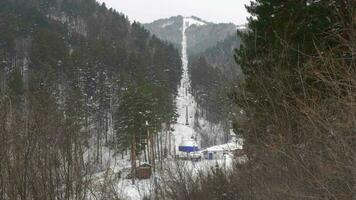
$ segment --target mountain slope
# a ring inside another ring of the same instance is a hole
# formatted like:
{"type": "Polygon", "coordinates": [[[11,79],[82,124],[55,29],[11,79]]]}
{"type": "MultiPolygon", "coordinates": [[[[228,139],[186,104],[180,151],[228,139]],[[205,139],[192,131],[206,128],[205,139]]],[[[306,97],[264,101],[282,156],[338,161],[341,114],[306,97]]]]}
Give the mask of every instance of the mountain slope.
{"type": "Polygon", "coordinates": [[[223,41],[201,53],[194,55],[189,58],[189,71],[193,93],[193,94],[199,107],[199,112],[196,113],[197,118],[204,118],[208,123],[201,125],[201,122],[197,122],[197,130],[205,141],[203,142],[211,145],[227,141],[225,140],[229,137],[231,126],[230,118],[231,120],[232,101],[228,96],[232,90],[243,78],[243,74],[240,67],[235,63],[233,54],[234,54],[235,49],[239,48],[241,42],[239,37],[236,35],[231,35],[223,41]],[[215,133],[212,136],[211,132],[215,133]]]}
{"type": "Polygon", "coordinates": [[[183,17],[181,16],[176,16],[168,19],[161,19],[156,21],[149,24],[144,24],[144,27],[159,38],[163,40],[167,41],[173,44],[176,48],[180,50],[181,49],[182,39],[182,31],[181,31],[183,24],[183,17]]]}
{"type": "Polygon", "coordinates": [[[228,118],[226,115],[228,108],[226,107],[228,91],[234,84],[239,82],[244,77],[240,67],[235,63],[233,55],[235,49],[239,48],[240,44],[240,39],[236,36],[230,36],[215,46],[206,50],[205,52],[190,57],[189,62],[190,63],[189,68],[193,92],[201,109],[206,110],[204,115],[209,121],[217,123],[225,120],[228,118]]]}
{"type": "MultiPolygon", "coordinates": [[[[197,17],[194,16],[186,18],[191,25],[186,29],[188,45],[187,47],[189,55],[200,53],[210,47],[214,46],[218,42],[223,40],[230,35],[235,34],[236,30],[236,26],[233,24],[216,24],[205,21],[197,17]]],[[[144,24],[144,27],[161,39],[170,42],[175,45],[179,49],[181,49],[181,34],[183,20],[183,16],[178,16],[165,19],[161,19],[154,22],[148,24],[144,24]]]]}
{"type": "MultiPolygon", "coordinates": [[[[191,62],[190,68],[199,67],[194,63],[198,60],[202,58],[209,64],[211,68],[217,69],[224,78],[225,80],[229,81],[240,80],[243,76],[242,71],[240,67],[238,67],[234,59],[234,55],[235,49],[239,48],[241,44],[241,40],[238,35],[232,35],[219,42],[214,46],[209,48],[203,52],[199,54],[194,55],[190,57],[190,64],[191,62]]],[[[191,78],[194,80],[194,77],[191,78]]]]}
{"type": "MultiPolygon", "coordinates": [[[[98,188],[89,177],[96,171],[103,169],[113,161],[111,155],[124,152],[130,147],[141,148],[143,141],[147,136],[143,130],[149,129],[153,134],[163,129],[162,124],[168,124],[174,121],[175,109],[174,101],[182,69],[179,53],[173,46],[154,37],[138,23],[131,24],[125,16],[113,10],[108,10],[104,4],[100,5],[93,0],[3,0],[0,3],[0,164],[0,199],[88,199],[87,195],[95,193],[98,188]]],[[[100,191],[104,199],[113,199],[104,191],[100,191]]]]}
{"type": "Polygon", "coordinates": [[[236,64],[234,60],[234,49],[240,47],[240,39],[236,33],[238,27],[233,24],[216,24],[208,22],[196,17],[185,17],[179,16],[158,20],[150,24],[144,24],[148,29],[162,39],[170,42],[174,42],[176,47],[182,48],[182,45],[176,44],[182,39],[182,24],[183,18],[188,25],[184,33],[186,36],[187,52],[189,56],[189,82],[191,83],[192,97],[197,104],[194,109],[188,112],[193,112],[194,126],[194,132],[198,134],[201,140],[201,145],[204,147],[227,142],[230,133],[231,125],[229,116],[231,103],[227,96],[234,82],[240,80],[242,77],[241,69],[236,64]],[[166,35],[173,32],[173,35],[166,35]]]}
{"type": "Polygon", "coordinates": [[[219,42],[223,41],[224,40],[228,37],[232,35],[235,35],[236,31],[237,30],[235,25],[233,24],[227,24],[221,23],[219,24],[210,23],[203,25],[191,26],[187,31],[188,45],[189,43],[188,49],[189,49],[188,53],[189,55],[193,55],[204,52],[207,49],[213,47],[219,42]]]}

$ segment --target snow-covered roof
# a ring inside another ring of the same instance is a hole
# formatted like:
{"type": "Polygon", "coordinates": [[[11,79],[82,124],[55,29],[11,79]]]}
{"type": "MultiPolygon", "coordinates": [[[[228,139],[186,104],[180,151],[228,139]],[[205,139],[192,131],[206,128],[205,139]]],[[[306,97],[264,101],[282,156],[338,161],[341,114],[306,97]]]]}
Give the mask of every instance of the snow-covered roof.
{"type": "Polygon", "coordinates": [[[148,163],[142,163],[142,164],[137,167],[152,167],[152,165],[148,163]]]}
{"type": "Polygon", "coordinates": [[[196,141],[192,139],[184,139],[179,145],[179,146],[192,147],[197,147],[198,145],[196,141]]]}
{"type": "Polygon", "coordinates": [[[202,151],[202,152],[207,151],[213,152],[220,151],[231,151],[239,149],[243,149],[241,141],[236,141],[238,142],[232,142],[220,145],[210,147],[203,150],[202,151]]]}

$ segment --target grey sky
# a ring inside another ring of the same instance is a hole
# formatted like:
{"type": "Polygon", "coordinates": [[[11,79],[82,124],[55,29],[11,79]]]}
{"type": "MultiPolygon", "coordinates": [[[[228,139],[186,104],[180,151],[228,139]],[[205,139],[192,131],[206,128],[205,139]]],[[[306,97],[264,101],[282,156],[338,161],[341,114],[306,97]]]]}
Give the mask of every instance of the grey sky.
{"type": "Polygon", "coordinates": [[[250,0],[97,0],[100,2],[106,2],[107,7],[111,7],[120,12],[122,12],[130,18],[130,20],[135,20],[144,23],[151,22],[158,19],[177,15],[190,16],[194,15],[210,22],[232,22],[238,25],[246,23],[246,18],[248,15],[244,5],[249,4],[250,0]]]}

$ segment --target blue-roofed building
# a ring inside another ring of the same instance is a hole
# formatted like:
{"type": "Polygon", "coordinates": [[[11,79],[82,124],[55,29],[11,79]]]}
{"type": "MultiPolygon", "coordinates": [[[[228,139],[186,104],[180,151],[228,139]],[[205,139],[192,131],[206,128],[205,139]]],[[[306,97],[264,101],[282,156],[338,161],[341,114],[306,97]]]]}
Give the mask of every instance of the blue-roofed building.
{"type": "Polygon", "coordinates": [[[196,141],[192,139],[185,139],[187,140],[183,140],[179,146],[178,149],[181,152],[189,153],[191,152],[195,152],[199,151],[199,149],[198,145],[196,141]]]}

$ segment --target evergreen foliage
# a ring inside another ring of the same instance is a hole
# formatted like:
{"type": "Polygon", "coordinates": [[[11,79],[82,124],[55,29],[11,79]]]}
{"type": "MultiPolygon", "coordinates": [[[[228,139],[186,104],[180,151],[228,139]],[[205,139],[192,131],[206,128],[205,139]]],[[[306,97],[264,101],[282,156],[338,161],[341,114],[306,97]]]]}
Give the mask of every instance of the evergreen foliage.
{"type": "MultiPolygon", "coordinates": [[[[82,178],[95,172],[102,164],[103,147],[110,148],[117,153],[131,146],[126,143],[135,133],[137,137],[145,133],[145,121],[149,122],[151,133],[156,134],[162,130],[162,123],[171,124],[175,119],[175,106],[174,101],[181,74],[181,62],[179,53],[173,46],[154,37],[137,22],[131,24],[127,17],[92,0],[1,0],[0,5],[0,74],[1,93],[0,105],[0,199],[86,199],[90,186],[90,181],[82,178]],[[15,176],[20,178],[12,180],[15,176]]],[[[142,140],[136,140],[137,144],[131,144],[140,146],[142,140]]]]}
{"type": "Polygon", "coordinates": [[[240,108],[240,114],[236,116],[235,129],[239,131],[245,140],[245,150],[248,158],[247,169],[242,172],[249,176],[239,175],[250,190],[245,194],[246,198],[257,199],[263,198],[270,199],[351,199],[355,197],[355,179],[354,158],[350,156],[355,149],[355,142],[349,138],[355,135],[348,130],[352,129],[354,110],[347,106],[354,103],[353,95],[354,79],[354,59],[351,55],[355,48],[353,27],[355,14],[354,10],[356,5],[354,1],[335,1],[331,0],[321,1],[285,1],[257,0],[248,7],[249,12],[254,16],[249,19],[249,31],[241,34],[243,41],[243,48],[237,51],[236,58],[246,76],[241,91],[237,92],[236,101],[240,108]]]}
{"type": "Polygon", "coordinates": [[[240,47],[240,38],[236,35],[232,35],[218,43],[213,47],[206,50],[205,52],[189,57],[189,68],[192,85],[193,93],[202,110],[206,111],[206,118],[211,122],[217,123],[222,122],[226,123],[228,131],[229,132],[230,127],[229,121],[232,102],[228,97],[233,89],[234,85],[243,79],[243,75],[239,66],[238,66],[233,58],[234,53],[234,49],[240,47]]]}

